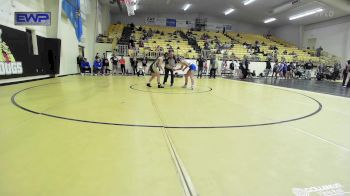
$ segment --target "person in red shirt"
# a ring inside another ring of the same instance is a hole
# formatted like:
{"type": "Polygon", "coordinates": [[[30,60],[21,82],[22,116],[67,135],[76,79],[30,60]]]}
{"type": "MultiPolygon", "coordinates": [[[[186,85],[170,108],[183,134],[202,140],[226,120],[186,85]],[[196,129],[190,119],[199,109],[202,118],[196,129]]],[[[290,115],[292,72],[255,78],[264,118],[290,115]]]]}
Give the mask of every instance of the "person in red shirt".
{"type": "Polygon", "coordinates": [[[121,58],[119,61],[119,62],[121,66],[122,75],[125,75],[126,74],[125,67],[125,60],[122,55],[121,58]]]}

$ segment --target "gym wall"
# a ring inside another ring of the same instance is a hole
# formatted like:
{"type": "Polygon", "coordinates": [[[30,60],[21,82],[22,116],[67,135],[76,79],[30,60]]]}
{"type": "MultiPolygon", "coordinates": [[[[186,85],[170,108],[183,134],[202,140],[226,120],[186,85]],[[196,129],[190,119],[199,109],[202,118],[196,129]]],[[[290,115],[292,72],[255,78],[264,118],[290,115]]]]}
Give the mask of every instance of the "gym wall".
{"type": "Polygon", "coordinates": [[[305,26],[304,29],[303,43],[304,47],[306,47],[309,39],[316,38],[316,48],[322,46],[324,50],[330,53],[342,58],[342,65],[345,61],[350,59],[350,16],[345,16],[337,19],[319,23],[305,26]]]}
{"type": "Polygon", "coordinates": [[[77,65],[77,58],[79,54],[79,42],[76,37],[75,34],[75,30],[72,24],[68,19],[64,13],[62,11],[62,15],[59,26],[60,30],[59,38],[62,40],[61,61],[61,65],[59,75],[63,75],[79,73],[79,69],[77,65]]]}
{"type": "Polygon", "coordinates": [[[287,26],[283,26],[275,28],[272,29],[271,32],[273,35],[279,38],[294,44],[300,48],[302,47],[303,37],[302,39],[303,33],[303,26],[301,25],[285,25],[287,26]]]}
{"type": "Polygon", "coordinates": [[[29,33],[8,27],[1,25],[0,24],[0,28],[2,32],[1,39],[2,40],[0,50],[0,79],[19,78],[17,77],[35,76],[51,74],[58,74],[59,70],[60,62],[60,48],[61,42],[59,39],[47,38],[40,36],[36,35],[37,41],[38,54],[34,56],[33,46],[31,40],[31,36],[29,33]]]}
{"type": "MultiPolygon", "coordinates": [[[[200,17],[200,15],[196,14],[137,14],[134,16],[128,16],[124,13],[112,13],[111,16],[111,22],[114,23],[121,22],[126,24],[132,22],[137,25],[145,25],[147,17],[161,18],[166,19],[187,20],[192,22],[194,24],[196,18],[200,17]]],[[[220,26],[220,24],[231,25],[232,27],[231,31],[239,32],[254,33],[261,34],[265,34],[270,30],[266,27],[261,25],[262,26],[247,23],[225,19],[218,17],[205,16],[208,20],[208,27],[213,27],[209,29],[212,30],[217,30],[219,29],[213,28],[216,24],[220,26]]]]}

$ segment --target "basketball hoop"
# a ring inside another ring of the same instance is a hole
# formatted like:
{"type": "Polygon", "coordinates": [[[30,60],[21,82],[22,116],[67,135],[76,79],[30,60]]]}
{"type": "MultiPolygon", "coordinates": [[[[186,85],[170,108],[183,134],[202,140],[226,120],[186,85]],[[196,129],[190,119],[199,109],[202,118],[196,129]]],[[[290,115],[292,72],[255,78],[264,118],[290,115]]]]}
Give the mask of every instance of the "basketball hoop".
{"type": "Polygon", "coordinates": [[[124,2],[126,6],[128,14],[128,16],[136,15],[135,14],[135,7],[137,3],[137,0],[121,0],[121,2],[124,2]]]}

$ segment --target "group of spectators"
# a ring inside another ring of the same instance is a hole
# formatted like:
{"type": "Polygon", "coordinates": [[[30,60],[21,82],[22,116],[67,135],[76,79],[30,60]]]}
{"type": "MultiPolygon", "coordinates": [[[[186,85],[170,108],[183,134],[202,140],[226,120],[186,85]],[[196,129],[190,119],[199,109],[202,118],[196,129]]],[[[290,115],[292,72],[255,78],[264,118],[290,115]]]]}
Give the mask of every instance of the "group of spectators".
{"type": "MultiPolygon", "coordinates": [[[[229,69],[233,71],[235,71],[236,75],[241,79],[246,79],[249,75],[254,74],[249,71],[249,65],[250,63],[247,57],[248,56],[244,56],[242,60],[240,62],[238,58],[234,57],[229,65],[227,60],[222,60],[221,63],[221,68],[222,74],[224,70],[229,69]]],[[[198,69],[198,73],[197,78],[202,78],[205,71],[209,71],[209,79],[213,78],[214,80],[216,77],[216,75],[220,66],[220,62],[216,55],[212,54],[209,58],[208,60],[200,56],[197,60],[198,69]]]]}
{"type": "MultiPolygon", "coordinates": [[[[335,80],[340,78],[341,70],[341,65],[337,63],[332,67],[332,71],[328,71],[328,67],[323,64],[316,66],[314,64],[310,59],[308,62],[293,62],[287,63],[285,60],[273,62],[269,59],[266,63],[266,67],[263,73],[259,75],[262,77],[268,77],[272,72],[272,77],[276,78],[285,79],[302,78],[311,80],[312,70],[317,66],[316,76],[318,80],[325,78],[331,80],[335,80]]],[[[205,71],[209,71],[209,78],[215,78],[221,61],[221,67],[224,71],[227,68],[233,71],[234,69],[236,74],[239,78],[244,79],[250,76],[255,76],[255,71],[251,72],[249,68],[250,63],[246,55],[241,61],[238,58],[234,57],[229,65],[227,64],[227,60],[220,61],[215,54],[211,54],[207,60],[201,56],[197,59],[198,71],[197,78],[202,78],[205,71]]],[[[78,62],[82,75],[88,74],[101,75],[117,74],[118,67],[120,67],[121,72],[120,74],[124,75],[128,74],[125,67],[126,63],[126,59],[122,56],[119,58],[113,54],[109,60],[104,52],[102,56],[98,52],[92,65],[92,67],[87,59],[81,56],[78,57],[78,62]],[[113,66],[112,71],[110,68],[110,64],[113,66]]],[[[164,83],[167,82],[169,75],[171,76],[171,85],[174,81],[174,68],[178,62],[178,57],[171,52],[166,55],[165,62],[164,83]]],[[[145,75],[148,60],[146,57],[139,59],[134,55],[129,58],[132,70],[131,74],[136,75],[145,75]],[[141,62],[142,67],[138,67],[139,62],[141,62]]],[[[345,87],[350,87],[350,59],[342,72],[343,81],[342,86],[345,87]]]]}
{"type": "Polygon", "coordinates": [[[264,77],[268,77],[272,70],[272,77],[283,79],[291,79],[296,77],[301,78],[304,74],[305,79],[311,79],[311,73],[314,66],[311,60],[302,65],[298,63],[294,63],[292,62],[288,63],[284,60],[281,62],[276,61],[272,67],[271,61],[269,59],[266,64],[266,67],[264,71],[264,77]]]}
{"type": "Polygon", "coordinates": [[[118,59],[118,57],[114,55],[109,59],[107,57],[106,53],[103,53],[102,57],[99,53],[97,53],[93,62],[92,67],[90,64],[88,60],[80,55],[79,55],[77,59],[77,63],[80,69],[82,75],[88,74],[97,75],[108,75],[112,73],[113,74],[117,74],[117,68],[119,64],[121,69],[121,74],[125,75],[126,74],[125,67],[126,62],[123,56],[122,55],[120,59],[118,59]],[[112,71],[110,68],[110,64],[112,64],[112,71]]]}
{"type": "MultiPolygon", "coordinates": [[[[311,81],[312,73],[313,70],[316,66],[316,79],[319,80],[325,79],[332,80],[336,80],[340,78],[342,68],[340,64],[336,63],[331,67],[324,64],[315,65],[310,59],[308,62],[293,62],[287,63],[284,59],[280,62],[276,61],[273,66],[271,60],[267,60],[266,67],[263,74],[259,75],[263,77],[268,77],[272,71],[272,77],[283,79],[303,78],[311,81]]],[[[349,87],[350,83],[349,84],[350,76],[350,59],[342,72],[343,83],[341,84],[345,87],[349,87]]]]}

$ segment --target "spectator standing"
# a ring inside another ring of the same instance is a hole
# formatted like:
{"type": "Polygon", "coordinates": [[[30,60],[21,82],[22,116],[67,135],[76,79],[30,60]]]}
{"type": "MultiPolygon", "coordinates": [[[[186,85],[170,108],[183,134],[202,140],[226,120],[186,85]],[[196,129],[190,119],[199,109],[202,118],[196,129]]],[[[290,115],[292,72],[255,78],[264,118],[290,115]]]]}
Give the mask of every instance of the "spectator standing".
{"type": "Polygon", "coordinates": [[[305,78],[306,79],[312,80],[311,79],[311,72],[313,68],[313,64],[310,58],[309,63],[308,61],[305,65],[305,71],[306,69],[305,75],[306,73],[305,78]]]}
{"type": "Polygon", "coordinates": [[[290,62],[287,66],[286,80],[287,79],[292,79],[293,77],[293,72],[294,66],[292,62],[290,62]]]}
{"type": "Polygon", "coordinates": [[[283,78],[283,72],[284,66],[284,62],[283,61],[279,64],[278,68],[278,71],[280,78],[283,78]]]}
{"type": "Polygon", "coordinates": [[[273,70],[272,77],[276,76],[274,77],[277,78],[278,76],[279,71],[278,73],[279,66],[278,61],[276,61],[273,67],[273,70]]]}
{"type": "Polygon", "coordinates": [[[144,73],[146,73],[146,69],[148,60],[146,56],[142,59],[142,65],[144,73]]]}
{"type": "Polygon", "coordinates": [[[271,61],[269,58],[266,63],[265,73],[265,77],[269,77],[268,76],[271,71],[271,61]]]}
{"type": "Polygon", "coordinates": [[[221,65],[221,74],[225,73],[223,74],[225,74],[227,66],[227,61],[223,59],[221,65]]]}
{"type": "Polygon", "coordinates": [[[132,56],[134,57],[130,57],[131,66],[133,71],[133,75],[136,75],[137,73],[137,67],[138,61],[136,55],[132,56]]]}
{"type": "Polygon", "coordinates": [[[334,66],[333,70],[333,74],[332,78],[334,81],[337,80],[338,77],[341,69],[341,67],[340,63],[335,63],[334,66]]]}
{"type": "Polygon", "coordinates": [[[110,60],[111,60],[113,66],[112,73],[113,74],[117,74],[117,70],[118,62],[119,59],[114,55],[113,55],[110,60]]]}
{"type": "Polygon", "coordinates": [[[343,84],[342,84],[344,88],[349,87],[350,83],[349,81],[350,79],[350,60],[348,60],[347,65],[346,65],[344,70],[343,73],[343,84]]]}
{"type": "Polygon", "coordinates": [[[284,61],[283,64],[283,71],[282,69],[283,78],[286,79],[287,72],[288,68],[288,64],[284,61]]]}
{"type": "Polygon", "coordinates": [[[212,78],[212,76],[215,80],[216,76],[216,71],[218,67],[217,64],[217,58],[216,60],[215,56],[214,54],[210,60],[210,73],[209,78],[212,78]]]}
{"type": "Polygon", "coordinates": [[[237,75],[235,76],[240,78],[242,74],[241,75],[241,70],[238,68],[240,67],[239,63],[239,59],[235,58],[233,62],[234,70],[235,70],[234,74],[237,75]]]}
{"type": "Polygon", "coordinates": [[[120,58],[119,63],[121,67],[121,74],[124,75],[126,74],[125,67],[125,60],[123,56],[121,56],[121,60],[120,58]]]}
{"type": "Polygon", "coordinates": [[[198,74],[197,78],[202,78],[204,66],[204,64],[206,60],[200,55],[198,59],[197,58],[198,66],[198,74]]]}
{"type": "Polygon", "coordinates": [[[109,69],[109,62],[108,58],[107,58],[105,53],[103,53],[102,66],[103,66],[102,69],[103,74],[106,75],[109,69]]]}
{"type": "Polygon", "coordinates": [[[249,69],[249,63],[248,59],[246,55],[245,54],[242,60],[242,66],[243,70],[242,68],[243,79],[245,79],[247,77],[249,69]]]}
{"type": "Polygon", "coordinates": [[[80,69],[81,73],[83,73],[82,67],[82,63],[84,58],[80,53],[79,56],[77,58],[77,64],[80,69]]]}
{"type": "Polygon", "coordinates": [[[319,57],[320,57],[323,50],[322,46],[320,46],[320,47],[316,49],[316,56],[319,57]]]}

